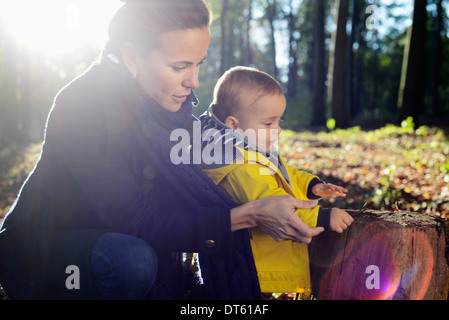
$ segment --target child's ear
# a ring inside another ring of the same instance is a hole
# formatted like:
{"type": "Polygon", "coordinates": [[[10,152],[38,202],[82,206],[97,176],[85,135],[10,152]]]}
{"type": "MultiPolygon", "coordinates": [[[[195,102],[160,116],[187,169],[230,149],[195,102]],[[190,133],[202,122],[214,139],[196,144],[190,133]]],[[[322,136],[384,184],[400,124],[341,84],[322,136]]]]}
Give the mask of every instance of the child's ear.
{"type": "Polygon", "coordinates": [[[130,43],[128,42],[122,45],[121,51],[122,55],[122,59],[127,68],[133,77],[134,78],[136,77],[137,73],[137,55],[135,47],[130,43]]]}
{"type": "Polygon", "coordinates": [[[225,124],[229,127],[235,130],[238,129],[239,122],[238,119],[233,116],[228,116],[225,121],[225,124]]]}

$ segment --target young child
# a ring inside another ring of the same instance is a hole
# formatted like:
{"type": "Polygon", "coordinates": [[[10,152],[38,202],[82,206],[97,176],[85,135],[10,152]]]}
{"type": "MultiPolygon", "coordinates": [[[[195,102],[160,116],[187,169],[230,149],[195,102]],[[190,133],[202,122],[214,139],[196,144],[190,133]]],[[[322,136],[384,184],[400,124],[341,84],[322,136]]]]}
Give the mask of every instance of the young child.
{"type": "MultiPolygon", "coordinates": [[[[221,150],[221,160],[210,164],[203,164],[203,169],[212,179],[236,204],[243,204],[252,200],[278,195],[291,195],[302,200],[309,200],[337,196],[346,197],[347,190],[341,187],[324,183],[316,176],[287,165],[275,148],[281,128],[279,124],[286,108],[286,100],[280,84],[268,74],[253,68],[243,67],[236,67],[227,71],[217,83],[214,92],[214,100],[207,112],[200,117],[203,135],[210,138],[203,143],[203,150],[221,150]]],[[[262,293],[299,293],[309,296],[311,291],[308,250],[306,244],[289,241],[278,242],[258,228],[250,229],[252,248],[262,293]]],[[[318,206],[313,209],[297,210],[296,214],[310,227],[320,226],[341,233],[353,222],[353,218],[346,212],[337,208],[327,209],[318,206]]]]}

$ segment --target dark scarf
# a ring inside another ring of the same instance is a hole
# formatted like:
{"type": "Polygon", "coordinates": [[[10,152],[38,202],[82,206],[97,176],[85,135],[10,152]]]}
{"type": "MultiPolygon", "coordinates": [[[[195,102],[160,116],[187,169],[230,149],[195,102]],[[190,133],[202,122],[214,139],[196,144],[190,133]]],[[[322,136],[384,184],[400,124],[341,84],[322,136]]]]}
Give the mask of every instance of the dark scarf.
{"type": "MultiPolygon", "coordinates": [[[[170,160],[170,150],[177,142],[170,142],[170,135],[174,129],[183,128],[190,130],[193,122],[192,107],[197,105],[198,101],[192,92],[179,111],[174,113],[165,110],[153,100],[147,97],[126,74],[127,79],[121,87],[125,91],[134,92],[131,98],[130,104],[140,124],[132,129],[143,139],[139,142],[146,147],[146,156],[162,178],[157,183],[157,191],[153,198],[159,213],[163,214],[169,210],[181,209],[194,211],[201,207],[218,205],[228,210],[236,206],[213,182],[201,169],[199,165],[174,165],[170,160]]],[[[211,299],[260,299],[260,289],[250,243],[249,235],[247,229],[233,233],[233,240],[231,253],[227,255],[199,256],[203,286],[204,298],[211,299]]],[[[165,270],[159,270],[166,275],[160,277],[161,281],[169,281],[174,277],[165,270]]],[[[155,293],[158,298],[164,298],[163,286],[160,282],[159,293],[155,293]]],[[[129,94],[123,93],[129,98],[129,94]]]]}

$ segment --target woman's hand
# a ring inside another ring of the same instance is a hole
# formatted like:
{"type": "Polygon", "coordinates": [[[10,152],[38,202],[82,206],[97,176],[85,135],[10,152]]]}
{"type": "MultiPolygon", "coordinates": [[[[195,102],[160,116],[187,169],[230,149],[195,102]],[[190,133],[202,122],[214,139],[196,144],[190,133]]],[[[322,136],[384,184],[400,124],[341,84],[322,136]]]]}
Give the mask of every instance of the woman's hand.
{"type": "Polygon", "coordinates": [[[249,202],[246,204],[231,210],[231,223],[232,231],[236,231],[241,229],[253,227],[258,227],[263,231],[271,236],[277,241],[283,241],[290,240],[309,244],[313,237],[324,231],[323,227],[311,228],[304,223],[294,212],[298,209],[310,209],[317,205],[318,201],[307,201],[299,200],[291,196],[287,195],[285,196],[274,196],[249,202]]]}

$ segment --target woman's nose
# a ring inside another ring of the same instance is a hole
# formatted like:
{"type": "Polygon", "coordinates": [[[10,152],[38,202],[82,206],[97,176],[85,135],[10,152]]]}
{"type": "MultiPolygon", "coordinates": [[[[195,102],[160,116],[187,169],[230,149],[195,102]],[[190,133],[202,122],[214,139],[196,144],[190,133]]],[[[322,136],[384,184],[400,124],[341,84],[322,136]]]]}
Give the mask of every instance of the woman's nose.
{"type": "Polygon", "coordinates": [[[199,87],[200,85],[198,77],[199,73],[199,71],[198,69],[194,69],[191,73],[189,77],[185,79],[183,85],[188,88],[193,89],[195,89],[199,87]]]}

